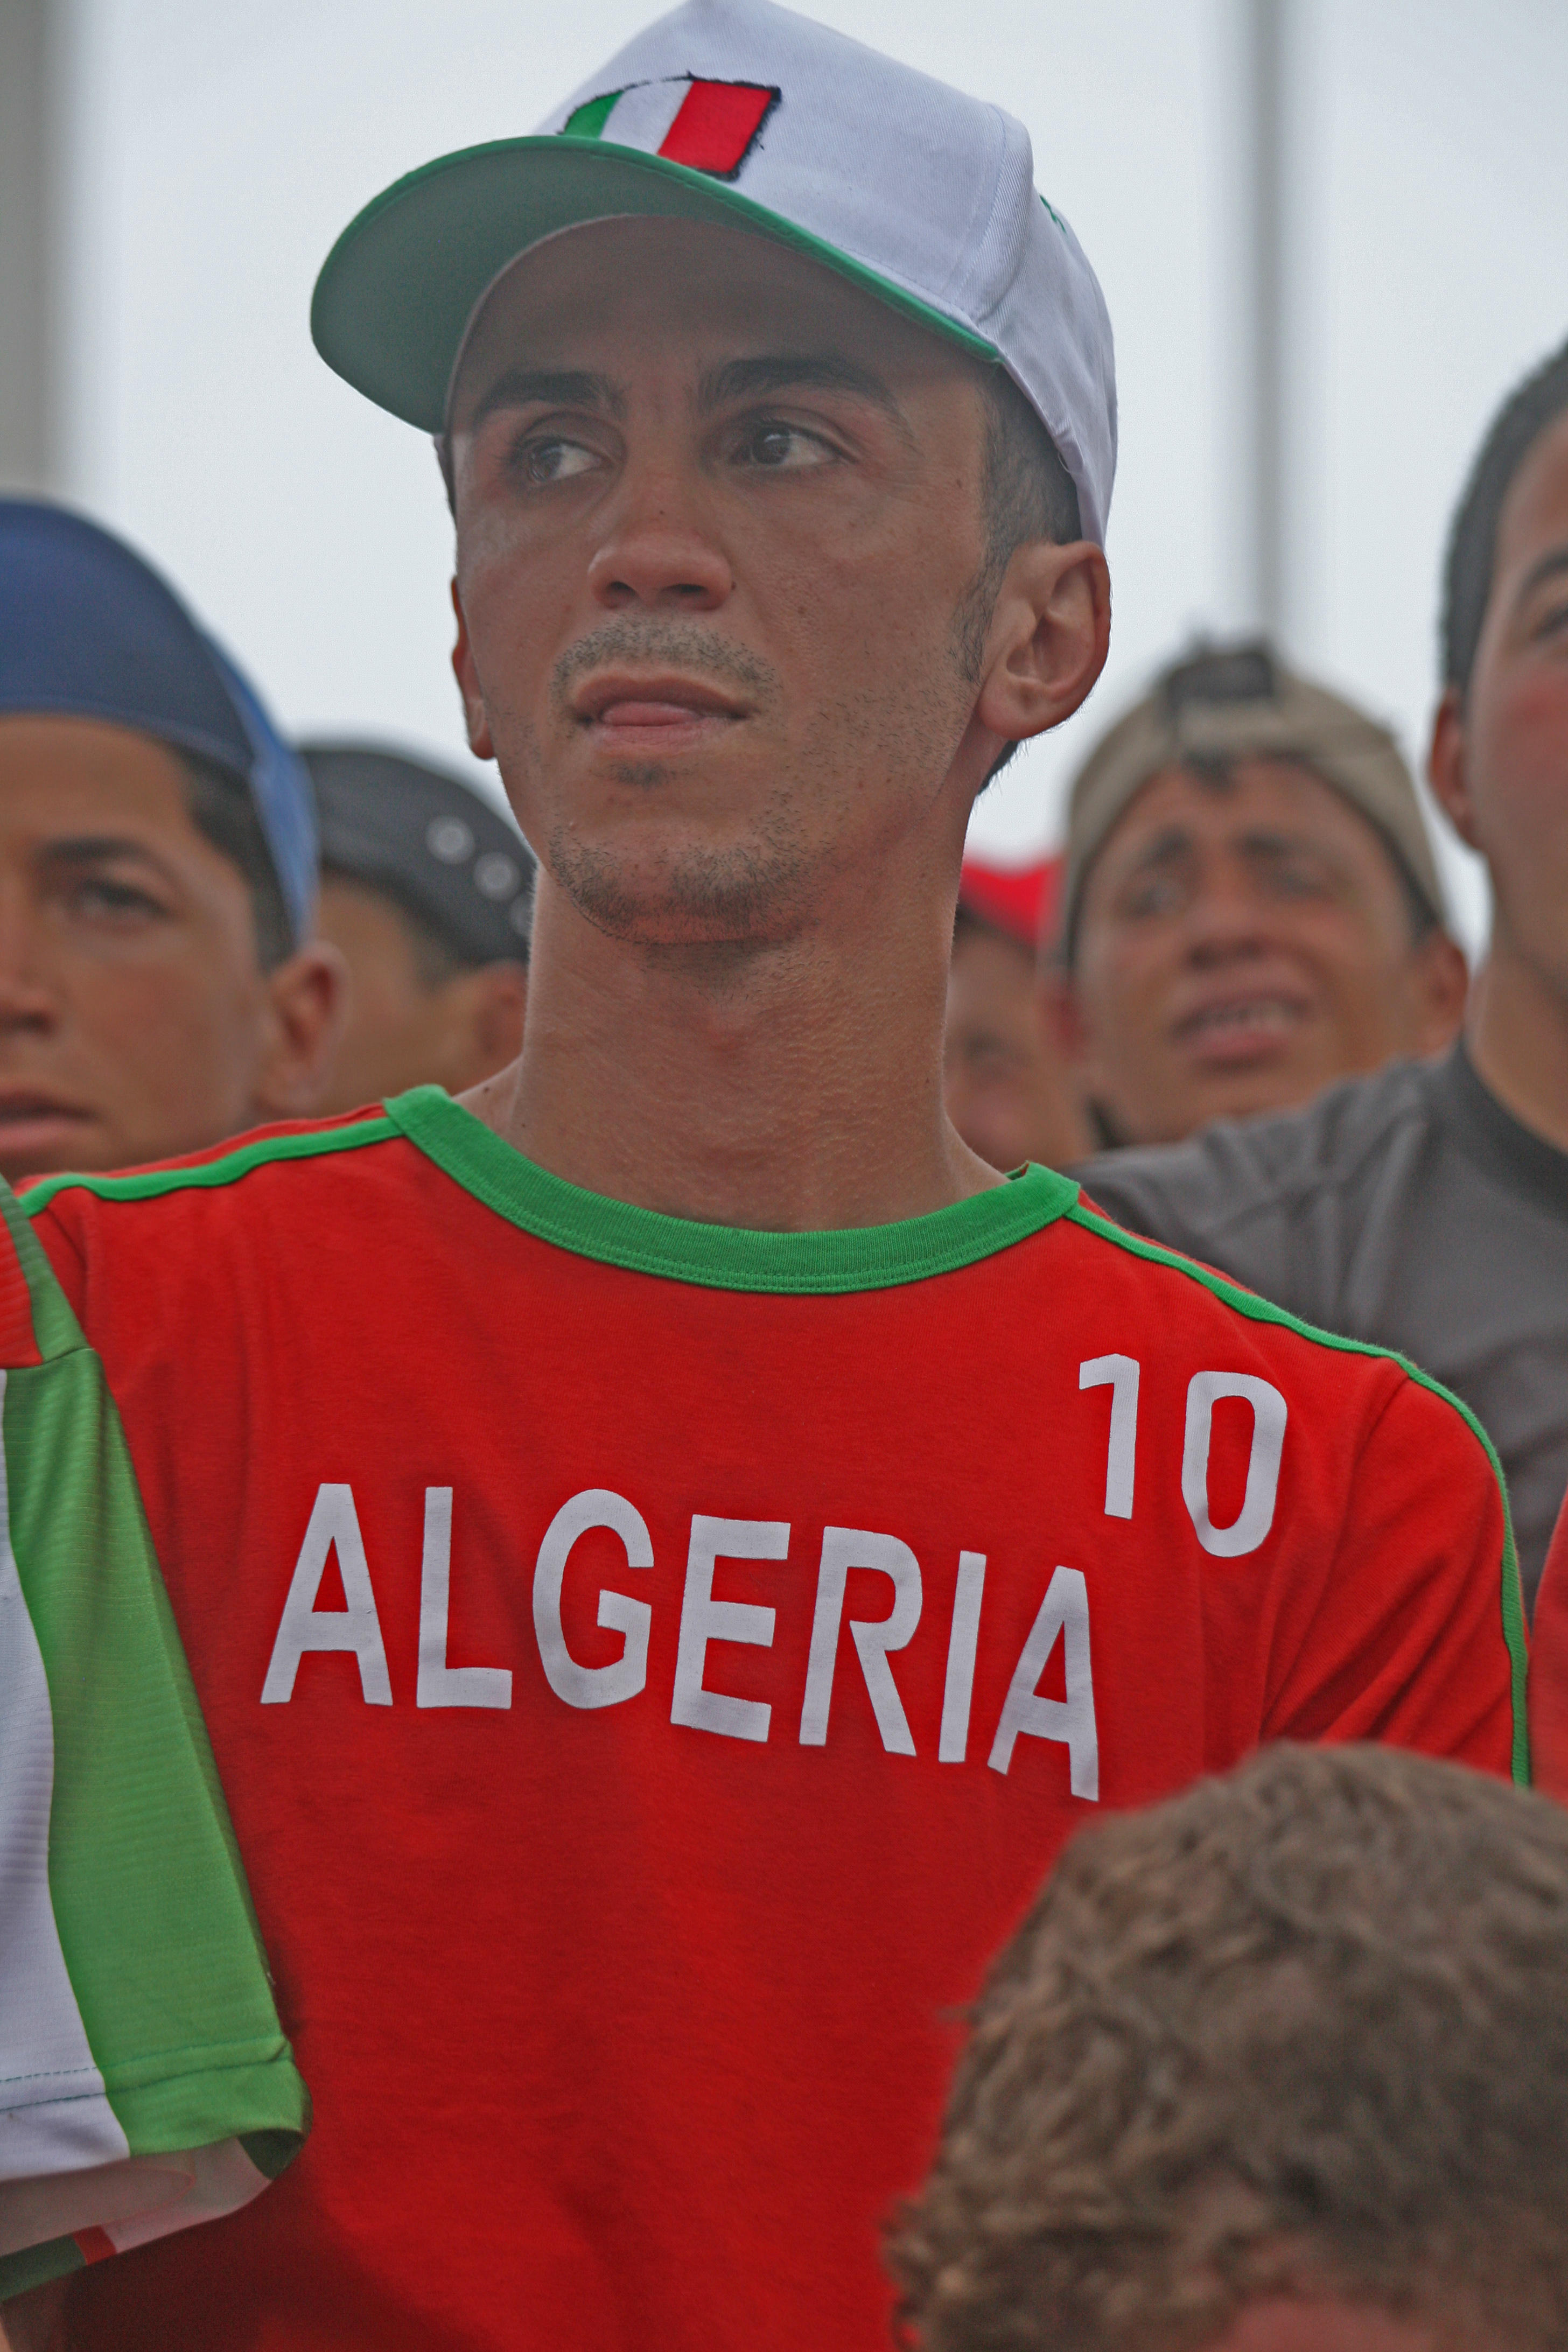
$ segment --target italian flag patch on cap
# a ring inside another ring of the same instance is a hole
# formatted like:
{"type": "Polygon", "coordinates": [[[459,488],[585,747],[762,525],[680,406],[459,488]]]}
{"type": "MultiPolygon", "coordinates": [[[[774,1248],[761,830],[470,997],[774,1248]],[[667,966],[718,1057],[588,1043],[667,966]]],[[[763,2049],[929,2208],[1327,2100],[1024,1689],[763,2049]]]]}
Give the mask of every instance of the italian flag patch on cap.
{"type": "Polygon", "coordinates": [[[595,97],[575,107],[559,135],[613,142],[722,179],[735,179],[782,92],[769,85],[704,79],[685,75],[632,85],[595,97]]]}

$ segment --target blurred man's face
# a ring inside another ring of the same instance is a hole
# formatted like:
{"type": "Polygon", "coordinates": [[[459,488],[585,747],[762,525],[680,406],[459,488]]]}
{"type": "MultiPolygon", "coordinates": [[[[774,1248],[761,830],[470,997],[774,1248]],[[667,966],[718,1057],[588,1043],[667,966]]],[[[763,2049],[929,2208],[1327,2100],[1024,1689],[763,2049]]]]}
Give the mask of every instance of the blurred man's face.
{"type": "Polygon", "coordinates": [[[1067,993],[1068,1022],[1084,1094],[1103,1108],[1119,1141],[1177,1140],[1216,1116],[1243,1116],[1302,1104],[1336,1079],[1374,1069],[1394,1055],[1436,1053],[1455,1035],[1463,1009],[1464,963],[1456,946],[1438,930],[1415,944],[1405,890],[1379,835],[1331,785],[1294,761],[1244,759],[1219,780],[1174,767],[1152,779],[1127,810],[1091,866],[1083,892],[1074,964],[1067,993]]]}
{"type": "Polygon", "coordinates": [[[1054,1038],[1046,1025],[1032,952],[989,925],[962,917],[955,933],[949,978],[944,1044],[944,1094],[948,1116],[966,1143],[993,1166],[1005,1171],[1028,1160],[1062,1168],[1085,1156],[1090,1145],[1054,1038]]]}
{"type": "Polygon", "coordinates": [[[100,1170],[157,1159],[214,1143],[289,1101],[270,1091],[279,1040],[277,991],[258,968],[250,889],[237,867],[202,835],[188,813],[185,772],[169,750],[124,728],[67,718],[0,716],[0,1171],[9,1179],[63,1169],[100,1170]]]}
{"type": "Polygon", "coordinates": [[[1434,746],[1432,779],[1463,836],[1489,860],[1495,892],[1494,940],[1513,948],[1559,998],[1568,997],[1568,421],[1565,415],[1542,436],[1516,475],[1500,518],[1492,587],[1463,710],[1452,694],[1445,698],[1434,746]]]}
{"type": "MultiPolygon", "coordinates": [[[[497,756],[514,810],[555,881],[599,929],[642,941],[773,941],[796,937],[832,891],[853,896],[852,874],[929,818],[975,707],[957,618],[983,565],[984,405],[973,366],[956,351],[807,259],[741,231],[647,219],[593,225],[528,253],[493,294],[460,370],[452,412],[460,636],[456,659],[476,751],[497,756]]],[[[949,825],[956,862],[963,811],[949,825]]]]}
{"type": "Polygon", "coordinates": [[[424,968],[417,941],[397,904],[380,890],[348,877],[328,874],[321,882],[318,922],[319,933],[340,950],[348,965],[349,986],[345,1017],[329,1085],[317,1108],[324,1115],[385,1099],[416,1085],[436,1082],[456,1096],[498,1072],[521,1050],[527,974],[519,962],[487,963],[432,981],[424,968]]]}

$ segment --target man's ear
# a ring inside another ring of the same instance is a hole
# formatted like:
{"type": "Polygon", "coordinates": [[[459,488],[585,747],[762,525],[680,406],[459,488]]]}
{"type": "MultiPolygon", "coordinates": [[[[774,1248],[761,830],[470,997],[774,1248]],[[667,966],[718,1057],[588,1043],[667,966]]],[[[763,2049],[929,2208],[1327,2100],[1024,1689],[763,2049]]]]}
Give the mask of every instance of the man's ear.
{"type": "Polygon", "coordinates": [[[1426,772],[1433,793],[1462,842],[1476,851],[1481,851],[1467,772],[1467,750],[1462,700],[1458,688],[1451,686],[1444,692],[1435,716],[1426,772]]]}
{"type": "Polygon", "coordinates": [[[528,978],[526,969],[519,962],[500,960],[462,976],[461,984],[466,1000],[465,1013],[476,1060],[490,1072],[513,1062],[521,1051],[526,1011],[528,978]]]}
{"type": "Polygon", "coordinates": [[[450,660],[463,701],[468,740],[474,755],[482,760],[493,759],[495,754],[468,634],[458,579],[454,576],[449,589],[457,625],[457,635],[450,660]]]}
{"type": "Polygon", "coordinates": [[[1063,546],[1033,541],[1016,549],[1005,571],[987,633],[974,716],[983,727],[1005,742],[1030,739],[1062,722],[1082,704],[1102,671],[1108,655],[1110,624],[1110,574],[1102,549],[1084,541],[1063,546]]]}
{"type": "Polygon", "coordinates": [[[1042,1020],[1061,1057],[1076,1077],[1081,1079],[1089,1052],[1089,1037],[1082,1010],[1069,971],[1054,961],[1041,964],[1037,981],[1037,996],[1042,1020]]]}
{"type": "Polygon", "coordinates": [[[1415,1032],[1412,1051],[1422,1058],[1442,1052],[1453,1042],[1462,1025],[1468,987],[1468,969],[1463,950],[1441,927],[1433,927],[1414,950],[1413,987],[1415,1032]]]}
{"type": "Polygon", "coordinates": [[[255,1108],[265,1118],[309,1116],[329,1082],[346,1010],[349,984],[348,966],[340,951],[328,942],[313,940],[264,977],[266,1036],[255,1086],[255,1108]]]}

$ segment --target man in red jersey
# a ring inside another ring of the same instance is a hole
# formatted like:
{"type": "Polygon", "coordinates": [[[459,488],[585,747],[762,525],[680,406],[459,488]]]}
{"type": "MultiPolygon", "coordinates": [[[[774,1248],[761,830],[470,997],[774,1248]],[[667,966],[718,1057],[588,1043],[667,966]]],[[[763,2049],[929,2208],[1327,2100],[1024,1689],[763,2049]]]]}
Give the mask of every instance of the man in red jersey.
{"type": "Polygon", "coordinates": [[[533,139],[447,159],[380,198],[340,241],[317,289],[315,335],[334,365],[441,439],[457,520],[458,668],[476,751],[496,758],[541,868],[523,1058],[463,1102],[419,1089],[365,1118],[274,1133],[155,1174],[39,1186],[28,1232],[105,1368],[316,2119],[304,2153],[245,2211],[76,2273],[66,2310],[73,2347],[701,2348],[884,2342],[878,2225],[930,2153],[959,2010],[1075,1822],[1159,1795],[1274,1737],[1389,1739],[1507,1772],[1516,1759],[1517,1599],[1502,1498],[1482,1441],[1456,1407],[1387,1357],[1311,1335],[1257,1299],[1110,1227],[1047,1170],[1005,1181],[960,1144],[941,1110],[943,986],[968,809],[1006,748],[1077,708],[1103,661],[1113,419],[1108,323],[1077,242],[1034,192],[1027,137],[1005,117],[759,0],[702,0],[641,35],[533,139]]]}

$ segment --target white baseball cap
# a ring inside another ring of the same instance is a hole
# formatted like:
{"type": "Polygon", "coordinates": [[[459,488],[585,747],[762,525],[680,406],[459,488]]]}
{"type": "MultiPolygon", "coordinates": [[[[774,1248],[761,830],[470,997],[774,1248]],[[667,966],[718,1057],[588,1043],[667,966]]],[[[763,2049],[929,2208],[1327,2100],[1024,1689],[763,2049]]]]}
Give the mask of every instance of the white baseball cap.
{"type": "Polygon", "coordinates": [[[766,0],[689,0],[637,36],[528,137],[492,142],[443,157],[395,184],[360,214],[334,245],[314,289],[311,334],[327,363],[377,404],[432,434],[444,430],[452,373],[480,302],[504,268],[542,238],[595,219],[648,214],[748,227],[801,250],[967,349],[1005,368],[1040,418],[1077,488],[1084,536],[1103,541],[1116,463],[1116,404],[1110,322],[1098,281],[1068,223],[1035,191],[1029,135],[1011,116],[766,0]]]}

